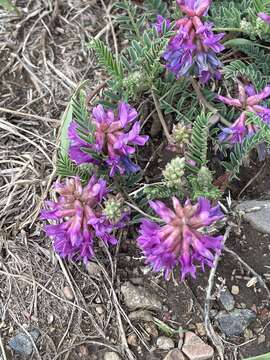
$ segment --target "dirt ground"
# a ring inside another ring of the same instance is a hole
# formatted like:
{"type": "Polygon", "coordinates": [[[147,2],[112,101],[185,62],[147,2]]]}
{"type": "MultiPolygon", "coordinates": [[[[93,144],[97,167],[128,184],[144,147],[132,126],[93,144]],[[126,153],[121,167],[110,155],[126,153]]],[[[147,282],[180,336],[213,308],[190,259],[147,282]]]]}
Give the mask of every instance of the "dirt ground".
{"type": "MultiPolygon", "coordinates": [[[[159,295],[163,304],[162,312],[153,314],[159,319],[175,330],[180,326],[185,330],[197,331],[198,324],[202,323],[206,289],[209,272],[199,274],[197,281],[178,282],[176,277],[168,282],[148,271],[134,240],[134,228],[121,233],[121,240],[109,257],[107,248],[97,245],[96,254],[99,262],[94,272],[89,271],[84,265],[63,261],[53,253],[49,239],[45,237],[38,216],[43,201],[48,195],[50,187],[55,177],[54,163],[61,115],[79,81],[89,79],[88,91],[95,89],[104,79],[96,65],[93,55],[86,49],[86,44],[93,36],[101,37],[111,45],[111,31],[109,19],[104,16],[110,7],[108,2],[92,0],[41,1],[37,0],[18,0],[17,4],[21,11],[20,16],[0,11],[0,65],[1,96],[0,101],[0,332],[1,337],[0,348],[5,354],[7,359],[40,359],[44,360],[69,359],[101,359],[106,350],[116,351],[125,359],[133,358],[138,360],[163,359],[166,353],[156,350],[156,333],[149,334],[146,330],[146,322],[141,320],[130,321],[120,290],[121,284],[128,280],[137,285],[143,285],[159,295]],[[18,332],[38,327],[41,336],[31,357],[19,357],[7,347],[8,340],[18,332]],[[126,337],[135,333],[138,341],[127,349],[126,337]],[[66,294],[65,287],[72,289],[73,294],[66,294]]],[[[214,323],[214,328],[221,337],[224,346],[226,359],[239,359],[268,352],[270,348],[270,304],[265,291],[257,284],[246,287],[252,276],[230,253],[224,252],[218,267],[213,290],[225,283],[230,290],[233,285],[239,285],[240,292],[235,297],[237,307],[253,308],[258,319],[251,325],[252,332],[242,337],[224,338],[214,323]],[[263,333],[267,339],[258,345],[258,338],[263,333]]],[[[270,278],[269,259],[269,237],[258,233],[247,224],[232,218],[232,230],[226,246],[237,254],[269,282],[270,278]]],[[[266,198],[270,197],[269,162],[258,164],[254,161],[242,173],[241,182],[235,180],[230,189],[234,200],[241,198],[266,198]]],[[[221,309],[217,300],[212,301],[212,309],[221,309]]],[[[164,335],[164,329],[154,326],[159,335],[164,335]]],[[[209,341],[205,334],[200,334],[205,341],[209,341]]],[[[173,337],[177,345],[178,334],[173,337]]]]}

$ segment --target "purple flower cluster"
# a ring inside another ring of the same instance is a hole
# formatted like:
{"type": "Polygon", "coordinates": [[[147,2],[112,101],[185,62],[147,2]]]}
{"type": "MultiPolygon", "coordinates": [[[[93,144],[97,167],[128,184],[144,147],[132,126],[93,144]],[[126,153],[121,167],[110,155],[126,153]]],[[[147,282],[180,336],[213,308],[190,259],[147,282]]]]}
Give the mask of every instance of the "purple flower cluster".
{"type": "Polygon", "coordinates": [[[261,12],[262,13],[258,13],[258,16],[265,22],[269,25],[270,25],[270,15],[269,15],[265,13],[261,12]]]}
{"type": "Polygon", "coordinates": [[[60,195],[55,202],[47,200],[46,204],[49,210],[43,210],[41,213],[41,220],[56,220],[56,224],[49,225],[45,226],[45,231],[53,240],[53,245],[55,250],[60,256],[70,258],[81,259],[86,263],[91,259],[94,253],[93,248],[94,237],[101,239],[107,245],[112,244],[116,244],[117,240],[112,234],[113,230],[124,226],[125,213],[117,223],[111,223],[102,211],[102,203],[108,191],[104,180],[92,176],[87,185],[83,187],[78,177],[67,179],[65,183],[61,183],[57,182],[54,186],[55,191],[60,195]]]}
{"type": "Polygon", "coordinates": [[[94,141],[91,145],[80,136],[81,132],[86,133],[87,129],[81,129],[79,125],[73,120],[70,126],[68,134],[71,141],[71,145],[69,151],[70,158],[78,165],[85,163],[94,163],[98,164],[102,162],[91,155],[91,152],[103,156],[104,162],[110,166],[110,176],[114,175],[117,170],[121,174],[139,171],[139,167],[130,160],[130,155],[135,153],[135,145],[144,146],[149,137],[145,135],[140,135],[140,125],[139,121],[135,121],[138,115],[136,110],[125,103],[120,103],[116,116],[110,108],[107,112],[100,104],[93,109],[91,123],[94,127],[94,141]]]}
{"type": "Polygon", "coordinates": [[[199,18],[206,15],[212,0],[177,0],[179,6],[182,12],[188,16],[176,21],[176,27],[177,33],[170,40],[163,56],[166,62],[166,67],[178,77],[190,75],[193,68],[195,73],[203,84],[207,82],[213,77],[220,80],[221,75],[219,69],[223,65],[215,54],[222,51],[224,47],[220,42],[224,35],[223,33],[215,35],[212,30],[213,25],[203,21],[199,18]]]}
{"type": "Polygon", "coordinates": [[[222,244],[223,236],[212,237],[202,232],[201,229],[210,225],[224,217],[218,206],[212,208],[208,199],[200,198],[195,206],[188,199],[183,207],[177,198],[173,196],[172,200],[174,210],[170,209],[162,201],[151,201],[150,205],[165,223],[165,225],[161,226],[154,222],[143,218],[140,230],[140,235],[137,241],[147,260],[152,266],[153,270],[157,272],[163,270],[166,278],[168,278],[174,267],[180,264],[181,270],[181,279],[183,280],[188,273],[195,279],[196,273],[195,261],[199,262],[204,272],[205,265],[212,266],[214,257],[214,253],[220,251],[222,244]]]}
{"type": "Polygon", "coordinates": [[[255,125],[246,123],[248,112],[254,113],[260,117],[266,124],[270,125],[270,109],[259,104],[264,100],[270,97],[270,85],[267,85],[260,93],[256,93],[254,86],[250,85],[245,85],[238,81],[239,99],[232,98],[219,95],[216,96],[217,99],[228,105],[235,107],[241,111],[240,115],[234,123],[230,127],[224,128],[218,138],[222,141],[225,141],[231,144],[240,143],[244,140],[246,136],[250,136],[254,134],[257,130],[255,125]]]}

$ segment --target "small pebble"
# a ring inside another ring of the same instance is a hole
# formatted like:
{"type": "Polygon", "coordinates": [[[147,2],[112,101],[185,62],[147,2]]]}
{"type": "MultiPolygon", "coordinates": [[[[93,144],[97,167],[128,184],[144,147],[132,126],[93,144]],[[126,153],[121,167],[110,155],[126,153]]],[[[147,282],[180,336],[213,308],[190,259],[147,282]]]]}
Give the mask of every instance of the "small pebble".
{"type": "Polygon", "coordinates": [[[53,314],[49,314],[47,320],[48,324],[52,324],[54,320],[54,315],[53,314]]]}
{"type": "Polygon", "coordinates": [[[101,273],[102,271],[99,265],[92,261],[91,261],[87,263],[86,267],[87,271],[90,276],[91,277],[96,278],[94,277],[98,278],[101,278],[101,273]]]}
{"type": "Polygon", "coordinates": [[[102,306],[98,306],[95,308],[97,313],[100,315],[104,313],[104,310],[102,306]]]}
{"type": "Polygon", "coordinates": [[[113,352],[106,352],[104,355],[104,360],[121,360],[119,355],[117,353],[113,352]]]}
{"type": "Polygon", "coordinates": [[[245,328],[244,335],[244,336],[246,340],[251,340],[249,339],[253,338],[253,334],[252,330],[247,328],[246,330],[245,328]]]}
{"type": "Polygon", "coordinates": [[[127,338],[127,343],[132,346],[136,347],[138,344],[138,339],[136,335],[137,334],[130,334],[127,338]]]}
{"type": "MultiPolygon", "coordinates": [[[[79,356],[81,357],[85,357],[89,356],[89,352],[88,348],[84,345],[81,345],[79,348],[79,356]]],[[[90,359],[92,360],[92,358],[90,359]]]]}
{"type": "Polygon", "coordinates": [[[74,299],[74,294],[71,288],[67,286],[66,285],[63,289],[63,293],[66,299],[70,301],[73,301],[74,299]]]}
{"type": "Polygon", "coordinates": [[[185,360],[185,357],[183,353],[178,349],[174,349],[170,351],[164,359],[165,360],[185,360]]]}
{"type": "Polygon", "coordinates": [[[150,321],[148,322],[153,321],[153,317],[151,313],[147,310],[138,310],[140,311],[135,311],[129,314],[129,319],[132,320],[137,320],[150,321]]]}
{"type": "Polygon", "coordinates": [[[144,279],[139,277],[132,277],[134,278],[130,278],[130,281],[135,285],[143,285],[144,281],[144,279]]]}
{"type": "Polygon", "coordinates": [[[229,311],[233,310],[235,303],[234,297],[232,295],[229,290],[225,287],[222,289],[221,290],[219,296],[219,300],[223,306],[227,311],[229,311]]]}
{"type": "Polygon", "coordinates": [[[187,332],[185,336],[185,340],[184,345],[182,349],[183,353],[191,360],[205,360],[212,359],[214,354],[214,351],[212,347],[202,341],[198,336],[191,332],[187,332]]]}
{"type": "Polygon", "coordinates": [[[258,340],[258,344],[264,343],[266,339],[266,336],[263,334],[261,334],[258,338],[257,342],[258,340]]]}
{"type": "Polygon", "coordinates": [[[198,335],[203,336],[207,335],[206,334],[204,323],[196,323],[196,328],[198,335]]]}
{"type": "Polygon", "coordinates": [[[155,324],[153,322],[150,322],[146,323],[144,327],[146,332],[150,335],[154,337],[158,337],[158,331],[155,324]]]}
{"type": "Polygon", "coordinates": [[[239,291],[239,286],[235,285],[233,285],[231,289],[231,293],[234,295],[238,295],[240,290],[239,291]]]}
{"type": "Polygon", "coordinates": [[[170,338],[164,336],[160,336],[160,338],[159,336],[156,343],[158,348],[164,350],[169,350],[173,348],[174,348],[174,341],[170,338]]]}

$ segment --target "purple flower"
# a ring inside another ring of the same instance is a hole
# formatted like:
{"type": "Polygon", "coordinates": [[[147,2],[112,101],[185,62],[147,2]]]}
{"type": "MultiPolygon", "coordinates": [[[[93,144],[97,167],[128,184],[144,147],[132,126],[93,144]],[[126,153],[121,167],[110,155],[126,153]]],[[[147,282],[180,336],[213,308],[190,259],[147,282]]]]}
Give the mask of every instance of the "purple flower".
{"type": "Polygon", "coordinates": [[[187,15],[191,17],[192,16],[205,16],[207,13],[210,6],[212,2],[212,0],[177,0],[178,5],[181,11],[187,15]]]}
{"type": "Polygon", "coordinates": [[[59,196],[55,202],[51,201],[46,202],[48,210],[41,210],[41,220],[56,220],[55,224],[45,225],[45,231],[53,240],[53,245],[55,250],[60,256],[69,258],[81,259],[86,263],[94,256],[93,244],[95,237],[99,238],[107,245],[111,244],[114,245],[117,241],[115,237],[111,234],[113,230],[123,226],[123,219],[126,215],[125,213],[119,221],[113,225],[106,216],[102,212],[102,203],[108,191],[106,186],[106,182],[102,179],[98,179],[93,175],[87,185],[83,187],[78,177],[67,179],[65,183],[61,183],[57,182],[54,187],[59,196]]]}
{"type": "Polygon", "coordinates": [[[94,128],[93,134],[94,141],[90,143],[82,139],[80,132],[88,134],[89,130],[80,128],[74,121],[70,125],[68,134],[71,141],[71,145],[69,151],[70,158],[78,164],[90,162],[95,163],[101,163],[94,156],[94,154],[103,156],[104,164],[111,166],[110,174],[112,177],[117,169],[122,174],[132,171],[138,171],[138,167],[130,161],[129,156],[135,152],[135,145],[143,146],[147,141],[149,137],[145,135],[140,135],[140,123],[135,120],[138,114],[136,110],[125,103],[120,103],[116,114],[110,109],[106,112],[102,105],[96,106],[92,112],[92,119],[91,123],[94,128]]]}
{"type": "Polygon", "coordinates": [[[155,27],[158,33],[162,35],[163,33],[163,25],[165,22],[165,26],[167,30],[170,27],[171,23],[169,19],[165,19],[163,16],[159,15],[157,15],[156,20],[156,21],[153,25],[153,27],[155,27]]]}
{"type": "Polygon", "coordinates": [[[194,262],[199,262],[204,272],[205,265],[212,266],[214,257],[214,253],[220,251],[222,247],[223,236],[212,237],[201,231],[202,228],[210,225],[224,217],[218,206],[212,208],[209,200],[203,198],[199,198],[198,203],[193,206],[188,199],[182,207],[177,197],[172,197],[174,211],[160,201],[150,201],[150,205],[159,216],[165,223],[165,225],[159,225],[154,222],[143,218],[140,230],[140,235],[137,240],[139,245],[147,259],[147,262],[151,264],[154,271],[164,271],[165,278],[168,278],[173,269],[176,265],[180,265],[181,269],[181,279],[183,280],[188,273],[195,279],[196,269],[194,262]]]}
{"type": "Polygon", "coordinates": [[[248,132],[248,130],[245,124],[246,117],[246,113],[242,113],[238,119],[229,127],[227,128],[223,128],[221,133],[219,135],[219,140],[222,142],[229,142],[230,144],[241,143],[242,143],[248,132]]]}
{"type": "Polygon", "coordinates": [[[270,86],[268,85],[260,92],[256,94],[255,88],[250,84],[245,86],[240,82],[238,82],[239,99],[232,98],[219,95],[215,96],[218,100],[226,104],[237,108],[242,111],[239,117],[231,126],[227,128],[223,128],[219,138],[222,141],[226,141],[231,144],[240,143],[244,140],[246,136],[250,136],[254,134],[257,130],[256,126],[252,124],[246,124],[247,116],[247,112],[252,112],[259,116],[265,123],[270,124],[270,109],[260,105],[261,102],[269,97],[270,97],[270,86]]]}
{"type": "MultiPolygon", "coordinates": [[[[175,74],[178,79],[181,76],[189,76],[193,68],[195,75],[199,77],[201,82],[205,83],[209,81],[211,78],[220,79],[221,75],[218,69],[222,67],[222,64],[217,57],[216,54],[222,51],[224,47],[220,42],[224,35],[223,33],[216,35],[212,32],[213,25],[209,23],[203,23],[196,14],[189,18],[182,18],[176,22],[177,33],[170,40],[163,57],[166,61],[166,67],[175,74]]],[[[194,7],[198,3],[200,2],[192,2],[194,7]]],[[[190,1],[190,6],[192,5],[190,1]]]]}
{"type": "Polygon", "coordinates": [[[269,15],[265,13],[261,12],[257,14],[259,15],[258,16],[265,22],[269,25],[270,25],[270,15],[269,15]]]}

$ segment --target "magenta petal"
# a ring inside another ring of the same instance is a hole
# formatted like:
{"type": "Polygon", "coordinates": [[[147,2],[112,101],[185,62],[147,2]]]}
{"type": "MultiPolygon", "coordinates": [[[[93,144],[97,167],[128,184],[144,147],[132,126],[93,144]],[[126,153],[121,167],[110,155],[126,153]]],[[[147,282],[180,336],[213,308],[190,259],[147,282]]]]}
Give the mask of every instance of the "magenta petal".
{"type": "Polygon", "coordinates": [[[263,100],[269,97],[270,95],[270,85],[267,85],[261,92],[255,95],[248,97],[247,102],[247,104],[251,106],[256,105],[263,100]]]}
{"type": "Polygon", "coordinates": [[[149,203],[152,208],[161,218],[163,220],[166,222],[168,222],[173,219],[174,215],[174,212],[166,206],[163,202],[159,201],[149,201],[149,203]]]}
{"type": "Polygon", "coordinates": [[[269,15],[265,13],[261,12],[257,14],[259,15],[258,16],[264,21],[268,24],[270,25],[270,15],[269,15]]]}
{"type": "Polygon", "coordinates": [[[216,99],[217,99],[222,102],[228,105],[234,106],[237,107],[241,107],[242,105],[240,101],[240,100],[232,98],[225,97],[220,95],[216,95],[216,99]]]}
{"type": "Polygon", "coordinates": [[[97,105],[99,106],[94,107],[92,111],[92,114],[95,119],[98,123],[101,123],[106,117],[106,113],[102,105],[97,105]]]}

